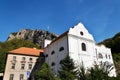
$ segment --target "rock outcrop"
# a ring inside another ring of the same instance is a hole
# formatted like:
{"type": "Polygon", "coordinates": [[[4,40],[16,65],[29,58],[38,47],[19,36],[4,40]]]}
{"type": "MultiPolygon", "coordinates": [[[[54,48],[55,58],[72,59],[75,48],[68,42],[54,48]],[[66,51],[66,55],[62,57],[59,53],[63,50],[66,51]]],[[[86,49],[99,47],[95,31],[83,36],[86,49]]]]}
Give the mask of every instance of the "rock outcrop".
{"type": "Polygon", "coordinates": [[[8,38],[7,41],[17,38],[18,39],[30,40],[34,43],[39,45],[43,43],[41,42],[45,39],[52,40],[57,37],[59,36],[53,33],[48,32],[50,31],[40,30],[34,30],[28,29],[24,29],[22,30],[21,30],[18,32],[11,33],[8,38]]]}

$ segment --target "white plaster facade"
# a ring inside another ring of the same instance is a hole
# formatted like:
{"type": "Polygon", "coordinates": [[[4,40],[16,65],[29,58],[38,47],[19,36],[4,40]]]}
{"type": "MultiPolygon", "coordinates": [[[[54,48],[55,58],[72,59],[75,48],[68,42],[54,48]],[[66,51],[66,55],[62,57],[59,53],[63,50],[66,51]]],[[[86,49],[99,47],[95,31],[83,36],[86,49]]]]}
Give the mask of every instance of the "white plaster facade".
{"type": "Polygon", "coordinates": [[[54,40],[44,49],[44,53],[46,54],[46,62],[48,63],[55,74],[58,74],[58,71],[60,67],[60,61],[65,58],[68,53],[71,58],[72,58],[76,65],[78,65],[82,63],[83,61],[83,64],[86,69],[91,67],[93,66],[95,62],[100,63],[101,61],[104,62],[108,61],[109,63],[113,64],[114,68],[111,72],[110,75],[111,76],[116,76],[115,66],[114,65],[111,53],[111,51],[108,47],[107,49],[104,45],[99,46],[97,45],[96,44],[93,37],[84,26],[82,23],[77,24],[79,25],[74,26],[74,27],[69,29],[68,31],[64,33],[54,40]],[[101,58],[100,56],[99,58],[99,52],[103,57],[101,58]]]}

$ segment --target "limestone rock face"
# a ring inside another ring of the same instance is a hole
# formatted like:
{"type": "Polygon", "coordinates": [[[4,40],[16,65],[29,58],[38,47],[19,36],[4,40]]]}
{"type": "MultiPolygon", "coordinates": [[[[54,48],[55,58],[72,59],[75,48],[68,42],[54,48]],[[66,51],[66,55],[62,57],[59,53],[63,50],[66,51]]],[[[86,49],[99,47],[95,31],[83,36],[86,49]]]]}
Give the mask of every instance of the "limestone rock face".
{"type": "Polygon", "coordinates": [[[30,40],[34,43],[40,45],[38,44],[42,44],[42,41],[45,39],[52,40],[57,37],[59,36],[53,33],[48,32],[50,31],[40,30],[34,30],[28,29],[24,29],[22,30],[21,30],[18,32],[11,33],[8,38],[7,41],[17,38],[18,39],[30,40]]]}

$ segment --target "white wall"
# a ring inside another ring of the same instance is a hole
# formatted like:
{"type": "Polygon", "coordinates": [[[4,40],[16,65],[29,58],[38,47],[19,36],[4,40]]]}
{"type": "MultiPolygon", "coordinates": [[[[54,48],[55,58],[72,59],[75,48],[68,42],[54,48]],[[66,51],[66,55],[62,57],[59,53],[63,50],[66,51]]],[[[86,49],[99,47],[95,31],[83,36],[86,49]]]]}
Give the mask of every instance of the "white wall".
{"type": "MultiPolygon", "coordinates": [[[[103,61],[108,61],[112,63],[113,63],[112,55],[111,54],[111,50],[102,46],[101,47],[97,46],[96,45],[93,37],[84,26],[82,23],[77,24],[79,25],[74,26],[74,27],[69,29],[68,33],[62,37],[59,38],[54,42],[47,47],[45,48],[44,53],[49,55],[48,56],[46,59],[46,62],[48,62],[50,66],[56,74],[57,72],[60,67],[60,60],[64,59],[66,56],[66,54],[70,54],[69,55],[73,60],[77,66],[82,64],[81,63],[83,62],[84,67],[87,69],[91,67],[95,64],[95,60],[97,62],[101,61],[105,62],[103,61]],[[106,54],[111,56],[111,57],[110,61],[109,59],[102,58],[104,59],[98,59],[97,53],[99,52],[102,53],[104,55],[106,54]],[[82,42],[83,43],[85,43],[86,47],[86,51],[83,51],[81,47],[82,42]],[[59,48],[62,46],[66,49],[62,52],[59,52],[59,48]],[[55,62],[56,65],[53,67],[51,67],[51,63],[54,62],[55,62]],[[54,49],[55,53],[54,55],[51,55],[51,53],[54,49]]],[[[116,76],[115,69],[111,72],[110,76],[116,76]]]]}
{"type": "Polygon", "coordinates": [[[60,66],[60,64],[59,64],[61,60],[65,58],[65,57],[68,53],[68,47],[67,36],[65,36],[61,38],[50,45],[46,48],[44,49],[44,53],[49,55],[48,56],[47,58],[46,56],[46,61],[50,66],[54,73],[57,74],[57,72],[60,66]],[[59,51],[60,47],[64,47],[64,50],[63,51],[59,51]],[[52,62],[56,63],[55,64],[55,66],[51,66],[52,62]],[[55,54],[51,55],[52,50],[53,51],[55,51],[55,54]]]}
{"type": "Polygon", "coordinates": [[[86,68],[89,67],[91,66],[89,65],[92,65],[94,58],[94,54],[93,56],[94,50],[94,43],[92,42],[81,40],[83,39],[76,38],[69,36],[68,40],[69,38],[69,54],[71,57],[75,62],[76,63],[80,65],[81,62],[83,62],[83,63],[86,68]],[[86,51],[82,51],[81,44],[84,43],[86,44],[86,51]]]}
{"type": "Polygon", "coordinates": [[[44,44],[44,48],[51,43],[51,40],[49,40],[45,39],[44,44]]]}
{"type": "Polygon", "coordinates": [[[79,24],[75,26],[72,28],[70,28],[68,35],[69,48],[69,52],[71,57],[75,62],[76,63],[79,65],[81,65],[82,61],[83,63],[85,67],[85,68],[89,68],[93,63],[94,61],[94,57],[95,49],[94,51],[95,45],[95,43],[93,37],[87,30],[82,23],[79,23],[79,24]],[[81,44],[84,43],[86,44],[86,51],[82,51],[82,49],[81,44]],[[80,33],[81,31],[83,34],[82,36],[80,33]]]}
{"type": "Polygon", "coordinates": [[[99,63],[103,62],[103,63],[107,62],[114,65],[112,66],[114,67],[110,72],[109,76],[116,76],[116,71],[115,67],[112,56],[111,49],[106,47],[103,45],[98,45],[100,46],[96,45],[96,50],[97,48],[96,55],[97,53],[96,57],[97,59],[95,60],[99,63]],[[99,58],[99,53],[101,53],[103,57],[104,58],[99,58]]]}

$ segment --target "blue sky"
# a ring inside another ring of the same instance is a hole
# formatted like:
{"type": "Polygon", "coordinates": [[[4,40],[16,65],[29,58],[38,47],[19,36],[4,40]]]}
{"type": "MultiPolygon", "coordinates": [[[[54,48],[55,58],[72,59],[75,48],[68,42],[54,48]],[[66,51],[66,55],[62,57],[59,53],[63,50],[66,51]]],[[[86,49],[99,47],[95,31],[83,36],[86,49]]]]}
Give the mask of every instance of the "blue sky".
{"type": "Polygon", "coordinates": [[[16,32],[22,29],[40,29],[47,30],[49,26],[49,31],[57,34],[61,34],[67,30],[80,22],[82,22],[91,34],[93,35],[96,42],[99,42],[105,39],[109,38],[113,36],[118,32],[120,32],[120,0],[0,0],[0,41],[5,41],[10,33],[12,32],[16,32]]]}

